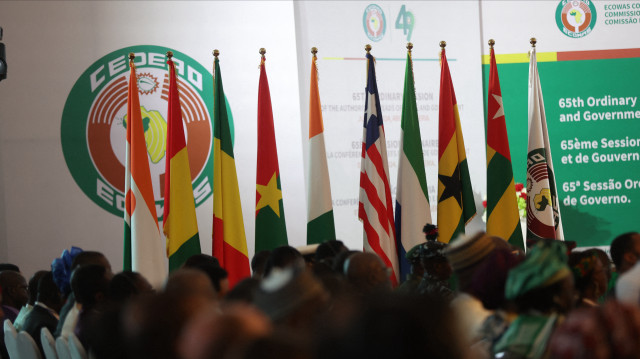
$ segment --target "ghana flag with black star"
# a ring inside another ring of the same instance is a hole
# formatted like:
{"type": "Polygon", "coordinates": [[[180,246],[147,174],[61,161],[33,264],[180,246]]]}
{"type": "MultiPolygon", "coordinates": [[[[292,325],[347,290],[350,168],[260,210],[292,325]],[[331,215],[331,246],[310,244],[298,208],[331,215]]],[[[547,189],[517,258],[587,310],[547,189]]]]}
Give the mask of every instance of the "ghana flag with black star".
{"type": "Polygon", "coordinates": [[[275,137],[273,116],[268,81],[265,68],[265,59],[263,55],[260,67],[260,73],[258,99],[258,115],[257,121],[258,125],[257,154],[256,195],[255,249],[256,253],[262,250],[271,250],[277,247],[288,244],[285,221],[277,152],[275,137]]]}
{"type": "Polygon", "coordinates": [[[439,139],[438,188],[437,222],[439,234],[439,241],[447,243],[464,233],[466,224],[475,216],[476,212],[466,155],[458,108],[444,47],[441,52],[441,73],[439,107],[439,139]]]}
{"type": "Polygon", "coordinates": [[[504,239],[514,246],[524,249],[524,244],[518,209],[507,131],[502,98],[493,45],[490,49],[490,69],[488,95],[487,140],[487,223],[486,227],[487,233],[504,239]]]}

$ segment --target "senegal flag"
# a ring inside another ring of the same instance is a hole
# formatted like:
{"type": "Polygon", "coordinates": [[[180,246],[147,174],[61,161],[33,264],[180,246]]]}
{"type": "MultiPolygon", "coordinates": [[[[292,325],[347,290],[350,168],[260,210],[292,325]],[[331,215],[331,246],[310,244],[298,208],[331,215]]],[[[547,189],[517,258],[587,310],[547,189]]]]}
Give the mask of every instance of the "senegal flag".
{"type": "Polygon", "coordinates": [[[438,197],[437,220],[439,235],[439,241],[447,243],[464,233],[466,223],[471,220],[476,213],[465,150],[458,109],[444,47],[443,45],[441,53],[441,73],[439,107],[439,151],[438,174],[438,197]]]}
{"type": "Polygon", "coordinates": [[[316,58],[315,52],[312,60],[311,71],[309,113],[309,146],[308,150],[309,156],[307,182],[307,206],[308,210],[307,237],[307,244],[314,244],[336,239],[329,175],[325,147],[323,121],[318,86],[316,58]]]}
{"type": "Polygon", "coordinates": [[[487,223],[486,228],[488,234],[503,238],[516,247],[524,249],[524,245],[518,210],[507,131],[502,98],[493,46],[490,41],[490,70],[488,94],[487,99],[488,103],[487,132],[487,223]]]}
{"type": "Polygon", "coordinates": [[[125,192],[124,231],[124,270],[139,271],[155,287],[159,287],[163,282],[167,274],[164,258],[163,242],[158,223],[146,144],[144,134],[144,128],[141,113],[134,60],[135,56],[131,52],[130,57],[130,72],[128,92],[126,127],[127,131],[126,154],[125,192]]]}
{"type": "Polygon", "coordinates": [[[214,100],[213,109],[214,143],[214,189],[213,244],[212,253],[220,262],[221,266],[228,271],[230,288],[234,286],[238,281],[250,275],[250,269],[237,176],[231,133],[232,120],[229,115],[225,98],[218,57],[216,56],[214,63],[214,100]]]}
{"type": "Polygon", "coordinates": [[[267,77],[265,69],[265,58],[263,54],[260,66],[260,76],[259,81],[257,127],[258,132],[257,145],[256,201],[255,244],[255,251],[270,250],[280,246],[288,244],[287,238],[280,178],[270,95],[267,77]]]}
{"type": "Polygon", "coordinates": [[[190,169],[187,148],[185,138],[179,93],[174,64],[170,57],[167,63],[169,67],[169,83],[166,160],[165,165],[165,180],[163,230],[167,238],[166,245],[170,271],[178,268],[192,255],[201,253],[190,169]]]}

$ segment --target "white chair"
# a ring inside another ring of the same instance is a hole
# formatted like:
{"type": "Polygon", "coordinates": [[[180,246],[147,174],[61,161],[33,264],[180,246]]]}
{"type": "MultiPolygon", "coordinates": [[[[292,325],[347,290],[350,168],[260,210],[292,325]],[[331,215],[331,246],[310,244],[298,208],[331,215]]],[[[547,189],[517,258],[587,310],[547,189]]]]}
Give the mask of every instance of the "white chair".
{"type": "Polygon", "coordinates": [[[57,354],[55,345],[55,341],[52,335],[49,330],[44,326],[41,331],[41,342],[43,349],[44,354],[46,359],[59,359],[57,354]]]}
{"type": "Polygon", "coordinates": [[[67,341],[68,340],[69,351],[72,359],[88,359],[87,353],[85,349],[80,341],[74,333],[68,335],[67,341]]]}
{"type": "Polygon", "coordinates": [[[70,354],[68,342],[66,338],[61,336],[57,338],[55,342],[56,346],[56,351],[59,359],[71,359],[71,354],[70,354]]]}
{"type": "Polygon", "coordinates": [[[25,331],[18,332],[17,341],[18,359],[42,359],[42,356],[38,347],[34,339],[25,331]]]}
{"type": "Polygon", "coordinates": [[[10,358],[11,359],[18,359],[17,335],[18,334],[15,328],[10,320],[6,319],[4,322],[4,333],[5,345],[10,358]]]}

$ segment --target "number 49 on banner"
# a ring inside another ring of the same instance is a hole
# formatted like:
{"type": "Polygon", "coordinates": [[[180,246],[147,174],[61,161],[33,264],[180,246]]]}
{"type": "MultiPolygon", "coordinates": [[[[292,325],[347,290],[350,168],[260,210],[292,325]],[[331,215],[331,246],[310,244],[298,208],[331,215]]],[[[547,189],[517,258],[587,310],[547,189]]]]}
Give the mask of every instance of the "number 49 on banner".
{"type": "Polygon", "coordinates": [[[396,19],[395,26],[396,29],[402,29],[404,35],[407,35],[407,41],[411,40],[414,24],[414,16],[411,12],[407,11],[405,5],[402,5],[400,10],[396,19]]]}

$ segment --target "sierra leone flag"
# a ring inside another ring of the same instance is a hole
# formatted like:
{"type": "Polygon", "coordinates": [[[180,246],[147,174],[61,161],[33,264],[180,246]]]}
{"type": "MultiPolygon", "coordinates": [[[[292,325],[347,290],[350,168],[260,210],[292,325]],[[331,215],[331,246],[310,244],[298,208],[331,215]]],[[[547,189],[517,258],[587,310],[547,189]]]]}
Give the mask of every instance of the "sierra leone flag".
{"type": "Polygon", "coordinates": [[[421,139],[416,101],[411,51],[409,50],[407,57],[405,74],[403,103],[401,121],[401,150],[399,156],[399,162],[396,195],[395,217],[396,237],[401,282],[405,280],[410,271],[410,265],[405,254],[416,245],[425,242],[425,238],[422,232],[424,225],[431,222],[431,216],[421,139]]]}
{"type": "Polygon", "coordinates": [[[316,62],[317,58],[314,53],[311,68],[310,99],[309,104],[309,141],[308,154],[309,152],[307,183],[307,212],[308,216],[307,231],[307,244],[314,244],[336,239],[329,175],[325,147],[323,122],[318,85],[316,62]]]}
{"type": "Polygon", "coordinates": [[[504,239],[514,246],[524,249],[524,245],[517,202],[507,131],[502,98],[493,45],[490,49],[490,70],[488,94],[487,143],[487,233],[504,239]]]}

